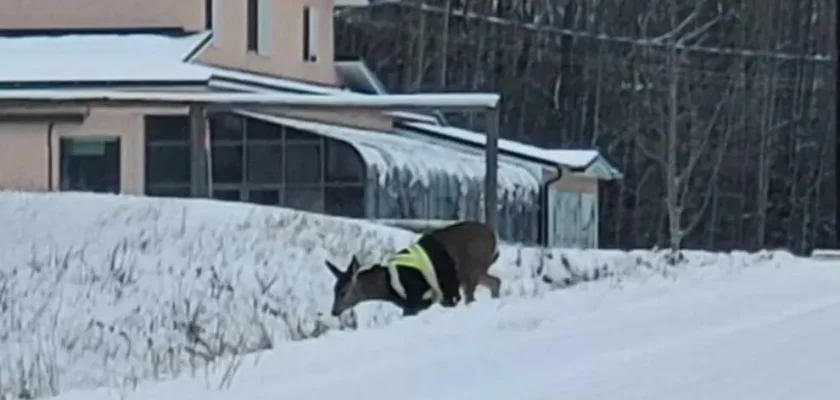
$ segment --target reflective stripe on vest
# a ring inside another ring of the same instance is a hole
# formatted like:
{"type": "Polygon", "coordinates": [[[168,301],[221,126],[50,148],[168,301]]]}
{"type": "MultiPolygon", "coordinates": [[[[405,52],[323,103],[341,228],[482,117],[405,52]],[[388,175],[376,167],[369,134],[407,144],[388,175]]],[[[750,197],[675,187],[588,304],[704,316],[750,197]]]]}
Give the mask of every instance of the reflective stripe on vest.
{"type": "Polygon", "coordinates": [[[406,298],[406,292],[399,278],[399,268],[411,268],[419,270],[431,288],[423,295],[423,299],[435,302],[440,302],[443,298],[443,294],[435,271],[430,259],[423,248],[417,244],[413,244],[403,251],[392,256],[387,265],[390,277],[391,284],[393,288],[401,297],[406,298]]]}

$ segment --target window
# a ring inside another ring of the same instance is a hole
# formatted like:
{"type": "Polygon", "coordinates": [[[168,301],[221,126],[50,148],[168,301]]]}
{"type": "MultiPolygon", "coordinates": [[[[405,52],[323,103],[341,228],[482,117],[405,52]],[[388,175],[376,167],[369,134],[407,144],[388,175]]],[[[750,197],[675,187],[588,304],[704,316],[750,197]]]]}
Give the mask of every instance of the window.
{"type": "Polygon", "coordinates": [[[213,191],[213,196],[212,194],[213,199],[219,200],[230,201],[240,201],[240,191],[235,189],[218,189],[213,191]]]}
{"type": "Polygon", "coordinates": [[[319,40],[318,33],[319,26],[318,21],[318,10],[308,6],[303,8],[303,32],[302,55],[304,62],[317,62],[317,48],[319,40]]]}
{"type": "Polygon", "coordinates": [[[364,180],[364,168],[359,155],[350,145],[334,140],[327,140],[325,143],[325,180],[328,182],[340,182],[344,183],[351,182],[360,182],[364,180]]]}
{"type": "Polygon", "coordinates": [[[234,114],[222,113],[220,114],[214,114],[208,118],[211,135],[213,142],[228,141],[242,141],[244,136],[244,119],[234,114]]]}
{"type": "Polygon", "coordinates": [[[146,166],[145,170],[147,187],[157,184],[189,184],[190,178],[190,152],[189,145],[185,144],[169,144],[153,145],[151,144],[147,146],[146,155],[146,166]]]}
{"type": "Polygon", "coordinates": [[[282,141],[282,127],[268,122],[256,119],[249,119],[246,120],[247,129],[246,132],[248,140],[261,140],[282,141]]]}
{"type": "Polygon", "coordinates": [[[325,206],[325,211],[329,214],[348,217],[361,218],[365,216],[364,187],[360,186],[329,186],[325,188],[324,198],[325,206]]]}
{"type": "Polygon", "coordinates": [[[205,10],[205,29],[210,30],[214,29],[214,20],[215,14],[213,9],[215,1],[213,0],[205,0],[204,4],[205,10]]]}
{"type": "Polygon", "coordinates": [[[258,41],[257,52],[260,54],[270,54],[271,40],[273,35],[271,21],[272,14],[271,5],[275,0],[258,0],[258,41]]]}
{"type": "Polygon", "coordinates": [[[285,181],[292,183],[320,183],[322,174],[321,167],[320,147],[318,144],[302,143],[290,143],[286,145],[285,162],[285,181]]]}
{"type": "Polygon", "coordinates": [[[60,190],[120,193],[120,138],[61,138],[60,143],[60,190]]]}
{"type": "Polygon", "coordinates": [[[321,187],[311,187],[305,186],[301,187],[297,186],[287,186],[284,191],[284,198],[283,205],[287,207],[302,210],[316,212],[323,212],[324,208],[323,193],[321,187]]]}
{"type": "Polygon", "coordinates": [[[258,51],[259,21],[259,7],[258,0],[247,0],[247,13],[246,17],[247,19],[246,23],[247,29],[247,51],[258,51]]]}
{"type": "Polygon", "coordinates": [[[146,193],[148,196],[163,197],[173,197],[186,198],[190,197],[190,188],[189,184],[177,185],[160,184],[150,185],[152,186],[147,185],[146,189],[146,193]]]}
{"type": "Polygon", "coordinates": [[[148,115],[144,118],[146,143],[145,160],[145,190],[147,195],[167,197],[189,197],[190,173],[189,119],[185,116],[148,115]]]}
{"type": "Polygon", "coordinates": [[[258,190],[250,190],[248,194],[248,200],[253,203],[263,205],[280,205],[280,189],[260,189],[258,190]]]}
{"type": "Polygon", "coordinates": [[[247,152],[246,156],[247,162],[247,175],[246,180],[248,183],[269,184],[280,184],[283,180],[283,148],[282,144],[271,144],[249,143],[247,147],[247,152]]]}
{"type": "Polygon", "coordinates": [[[235,145],[214,145],[212,149],[212,179],[214,183],[233,183],[238,184],[242,182],[243,174],[242,145],[237,144],[235,145]]]}
{"type": "Polygon", "coordinates": [[[270,41],[272,32],[271,28],[271,17],[272,13],[270,8],[272,0],[247,0],[247,50],[256,52],[260,54],[267,54],[270,47],[270,41]]]}
{"type": "Polygon", "coordinates": [[[286,140],[291,141],[304,141],[317,142],[321,140],[321,137],[309,132],[294,128],[290,127],[285,127],[286,140]]]}
{"type": "Polygon", "coordinates": [[[144,118],[146,139],[149,142],[154,142],[175,141],[188,143],[189,139],[190,127],[189,118],[185,116],[148,115],[144,118]]]}

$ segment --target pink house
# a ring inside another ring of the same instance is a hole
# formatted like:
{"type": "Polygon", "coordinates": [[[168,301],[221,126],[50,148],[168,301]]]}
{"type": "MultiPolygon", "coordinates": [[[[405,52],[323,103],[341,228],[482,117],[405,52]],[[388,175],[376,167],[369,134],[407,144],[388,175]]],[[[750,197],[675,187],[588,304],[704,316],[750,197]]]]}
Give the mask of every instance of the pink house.
{"type": "MultiPolygon", "coordinates": [[[[284,93],[338,96],[352,91],[381,96],[388,94],[362,60],[335,60],[333,45],[334,8],[369,5],[367,0],[5,0],[0,3],[0,92],[31,90],[109,89],[130,91],[284,93]]],[[[242,109],[208,115],[212,196],[219,199],[285,206],[352,217],[375,218],[479,218],[483,175],[483,135],[450,126],[439,113],[324,107],[314,109],[242,109]]],[[[0,107],[0,189],[27,190],[74,190],[185,197],[190,195],[190,126],[187,107],[149,107],[117,108],[62,105],[48,108],[0,107]]],[[[548,150],[509,141],[501,141],[498,173],[502,237],[513,240],[576,244],[585,247],[597,246],[597,182],[620,176],[595,150],[548,150]]]]}

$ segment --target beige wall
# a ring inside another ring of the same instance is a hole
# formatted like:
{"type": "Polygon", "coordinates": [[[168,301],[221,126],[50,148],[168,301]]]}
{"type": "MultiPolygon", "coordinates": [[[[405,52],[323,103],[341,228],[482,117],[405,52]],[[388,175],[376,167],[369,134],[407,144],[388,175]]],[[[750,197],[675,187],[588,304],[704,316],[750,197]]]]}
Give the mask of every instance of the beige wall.
{"type": "Polygon", "coordinates": [[[31,190],[57,190],[60,183],[59,146],[61,138],[76,137],[120,137],[121,169],[121,192],[132,194],[140,194],[144,192],[143,181],[144,163],[143,116],[147,111],[136,109],[94,109],[83,123],[62,122],[54,124],[52,132],[52,187],[49,187],[49,165],[47,141],[50,122],[0,123],[0,139],[4,144],[0,153],[0,187],[12,189],[31,190]]]}
{"type": "MultiPolygon", "coordinates": [[[[121,169],[121,192],[131,194],[145,194],[144,180],[145,162],[144,114],[175,114],[186,115],[187,109],[158,108],[150,109],[99,108],[90,110],[88,117],[81,123],[55,123],[52,133],[52,166],[53,186],[49,187],[49,162],[47,141],[50,122],[0,123],[0,176],[0,189],[11,189],[32,191],[57,190],[60,182],[59,147],[60,139],[67,137],[120,137],[121,169]]],[[[372,110],[369,116],[356,110],[309,111],[294,110],[282,114],[286,116],[356,127],[367,127],[375,129],[390,129],[390,120],[372,110]]],[[[61,111],[57,108],[51,111],[61,111]]]]}
{"type": "Polygon", "coordinates": [[[335,85],[339,83],[334,64],[333,27],[333,9],[332,0],[274,0],[271,4],[270,42],[267,54],[258,54],[246,51],[246,2],[242,0],[226,0],[217,5],[218,16],[214,28],[214,39],[210,47],[199,56],[198,60],[210,64],[329,85],[335,85]],[[304,62],[302,57],[303,41],[303,11],[305,5],[317,10],[319,31],[316,62],[304,62]]]}
{"type": "Polygon", "coordinates": [[[13,189],[18,190],[41,191],[48,189],[48,180],[47,135],[48,123],[16,124],[6,124],[0,123],[0,150],[0,189],[13,189]]]}

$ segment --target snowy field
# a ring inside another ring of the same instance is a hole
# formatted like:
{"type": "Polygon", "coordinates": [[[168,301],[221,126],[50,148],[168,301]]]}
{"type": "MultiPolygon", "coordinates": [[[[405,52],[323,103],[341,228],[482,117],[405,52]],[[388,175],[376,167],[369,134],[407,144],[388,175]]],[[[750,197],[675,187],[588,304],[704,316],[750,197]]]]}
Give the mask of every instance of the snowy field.
{"type": "Polygon", "coordinates": [[[475,307],[433,312],[394,323],[389,327],[352,333],[330,333],[317,340],[293,343],[263,354],[226,361],[195,376],[145,385],[132,393],[109,390],[69,392],[58,400],[143,399],[186,398],[213,400],[312,399],[423,400],[427,399],[540,400],[572,399],[661,400],[742,400],[746,399],[833,400],[840,398],[840,346],[837,334],[840,327],[840,267],[790,263],[783,266],[736,271],[716,268],[688,270],[677,280],[654,279],[643,284],[628,284],[620,291],[601,285],[586,285],[533,298],[477,303],[475,307]]]}
{"type": "Polygon", "coordinates": [[[101,386],[137,388],[134,398],[186,396],[216,398],[204,392],[227,388],[220,396],[324,398],[340,388],[342,393],[385,397],[430,398],[492,394],[499,398],[545,398],[571,394],[576,398],[614,397],[605,390],[627,390],[617,398],[628,399],[648,396],[654,382],[664,383],[673,398],[703,398],[702,392],[722,398],[791,398],[782,392],[766,393],[746,385],[727,389],[720,385],[738,382],[747,362],[777,368],[760,375],[773,384],[805,385],[818,392],[801,392],[798,397],[819,399],[838,395],[837,388],[817,382],[840,365],[816,364],[821,360],[840,360],[840,344],[825,341],[832,330],[820,317],[840,321],[836,306],[840,268],[798,259],[781,252],[722,254],[688,252],[686,262],[673,268],[664,264],[662,255],[646,252],[551,250],[506,246],[492,272],[503,279],[503,299],[492,301],[482,291],[475,306],[446,310],[435,308],[414,319],[398,320],[396,308],[385,305],[366,305],[342,321],[326,316],[331,300],[332,277],[322,265],[325,257],[343,265],[355,251],[364,263],[383,260],[388,251],[411,242],[415,234],[356,221],[273,208],[200,200],[172,200],[80,194],[25,194],[0,192],[0,397],[65,395],[67,399],[115,398],[115,391],[84,392],[101,386]],[[721,349],[749,336],[775,341],[771,352],[754,340],[725,352],[721,349]],[[692,348],[704,349],[698,357],[689,355],[692,348]],[[811,381],[792,380],[791,375],[803,375],[811,381]],[[347,327],[363,328],[358,332],[340,332],[347,327]],[[808,345],[826,347],[811,354],[808,345]],[[712,384],[704,391],[690,385],[712,384]],[[232,355],[274,349],[249,356],[232,355]],[[689,383],[675,381],[684,372],[689,383]],[[809,368],[801,357],[815,360],[809,368]],[[788,372],[788,380],[773,378],[788,372]],[[166,382],[149,386],[150,379],[166,382]]]}

